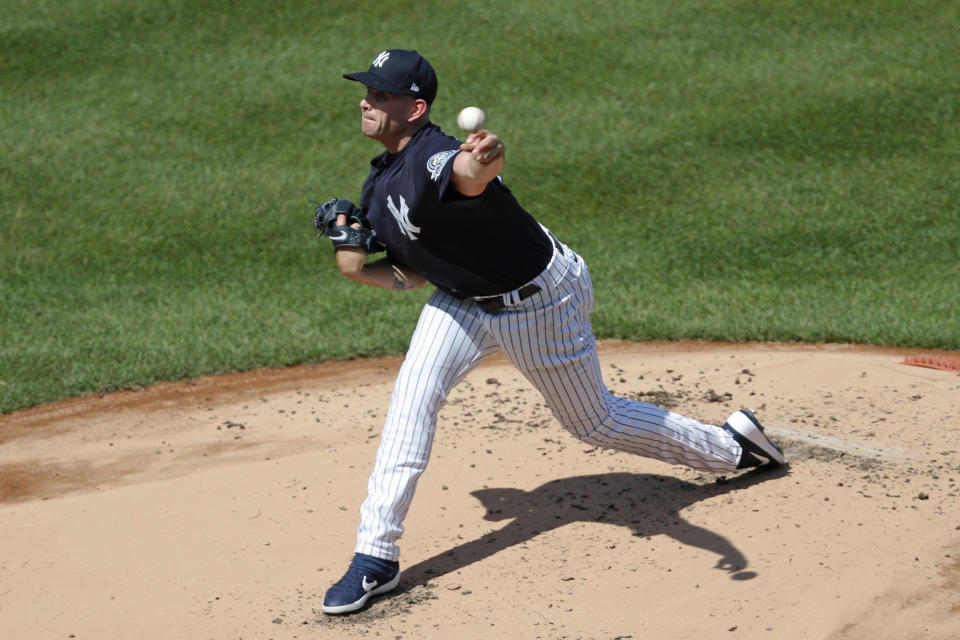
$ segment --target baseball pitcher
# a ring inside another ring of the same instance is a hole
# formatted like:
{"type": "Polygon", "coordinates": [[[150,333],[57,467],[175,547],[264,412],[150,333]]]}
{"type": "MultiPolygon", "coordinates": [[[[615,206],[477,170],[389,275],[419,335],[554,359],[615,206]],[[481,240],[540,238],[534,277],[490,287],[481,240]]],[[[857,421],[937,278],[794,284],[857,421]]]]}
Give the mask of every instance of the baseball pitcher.
{"type": "Polygon", "coordinates": [[[343,578],[327,590],[322,609],[330,615],[360,610],[371,596],[393,590],[400,581],[398,540],[419,478],[428,464],[439,408],[455,384],[486,358],[501,351],[539,392],[560,424],[583,442],[712,472],[785,463],[783,452],[764,435],[763,428],[750,411],[735,411],[723,426],[709,425],[650,404],[612,396],[603,382],[591,326],[594,295],[585,260],[526,212],[499,177],[505,162],[505,145],[499,136],[486,128],[469,134],[462,143],[429,121],[439,83],[431,64],[414,50],[387,50],[377,55],[368,70],[343,76],[366,87],[360,105],[362,134],[380,142],[386,150],[373,159],[357,205],[337,197],[316,207],[315,227],[333,242],[338,269],[352,281],[393,290],[411,290],[431,283],[436,289],[422,311],[395,384],[361,515],[354,557],[343,578]],[[384,257],[369,262],[366,255],[382,252],[384,257]]]}

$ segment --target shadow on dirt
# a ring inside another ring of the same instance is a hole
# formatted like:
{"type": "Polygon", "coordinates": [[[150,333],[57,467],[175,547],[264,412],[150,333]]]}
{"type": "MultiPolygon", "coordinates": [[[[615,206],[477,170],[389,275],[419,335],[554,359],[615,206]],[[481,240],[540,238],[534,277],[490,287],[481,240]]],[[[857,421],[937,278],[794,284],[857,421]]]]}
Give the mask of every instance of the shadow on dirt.
{"type": "Polygon", "coordinates": [[[628,527],[636,537],[667,535],[682,544],[704,549],[720,556],[715,568],[728,572],[732,579],[745,580],[756,577],[755,572],[745,571],[748,564],[746,557],[726,538],[683,520],[678,511],[704,499],[746,488],[759,482],[788,475],[787,467],[771,470],[754,470],[728,480],[723,479],[707,484],[697,484],[667,476],[647,474],[612,473],[578,476],[551,481],[529,492],[511,488],[482,489],[471,493],[487,508],[486,521],[514,520],[504,527],[409,567],[403,573],[401,589],[414,586],[462,568],[512,546],[524,543],[539,534],[575,522],[593,522],[628,527]]]}
{"type": "Polygon", "coordinates": [[[511,488],[490,488],[471,492],[488,509],[484,519],[496,522],[513,519],[506,526],[431,557],[403,570],[399,588],[386,596],[372,600],[370,606],[353,614],[331,618],[318,613],[314,622],[329,625],[357,623],[409,612],[412,607],[434,598],[432,581],[516,545],[522,544],[542,533],[576,522],[602,523],[629,528],[634,536],[646,538],[665,534],[682,544],[706,550],[720,556],[713,568],[727,572],[733,580],[749,580],[758,576],[755,571],[747,571],[748,559],[736,546],[721,535],[685,521],[679,514],[681,510],[703,500],[741,490],[763,481],[784,477],[789,474],[789,466],[772,469],[756,469],[728,479],[722,476],[713,481],[705,480],[699,484],[663,475],[618,473],[595,474],[557,479],[530,491],[511,488]]]}

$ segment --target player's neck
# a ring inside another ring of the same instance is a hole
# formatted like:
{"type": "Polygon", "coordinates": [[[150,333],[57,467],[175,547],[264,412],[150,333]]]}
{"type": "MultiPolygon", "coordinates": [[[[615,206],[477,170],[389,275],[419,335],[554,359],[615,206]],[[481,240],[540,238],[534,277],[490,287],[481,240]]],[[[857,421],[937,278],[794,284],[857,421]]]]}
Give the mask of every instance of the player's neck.
{"type": "Polygon", "coordinates": [[[395,155],[405,148],[417,133],[425,126],[430,123],[428,119],[411,123],[411,126],[407,128],[397,136],[393,136],[389,139],[384,139],[380,140],[389,154],[395,155]]]}

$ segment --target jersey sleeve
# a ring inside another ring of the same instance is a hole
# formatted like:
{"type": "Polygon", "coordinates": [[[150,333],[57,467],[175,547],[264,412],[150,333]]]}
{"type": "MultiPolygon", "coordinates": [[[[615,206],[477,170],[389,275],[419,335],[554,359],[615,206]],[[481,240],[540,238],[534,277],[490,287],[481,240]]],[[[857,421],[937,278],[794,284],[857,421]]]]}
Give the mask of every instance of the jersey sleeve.
{"type": "Polygon", "coordinates": [[[458,153],[460,153],[459,149],[449,149],[434,152],[427,161],[428,178],[431,186],[435,191],[439,200],[444,203],[464,197],[455,189],[452,181],[454,160],[458,153]]]}
{"type": "Polygon", "coordinates": [[[427,170],[431,187],[436,190],[438,201],[444,205],[469,206],[482,196],[467,196],[457,191],[452,179],[455,158],[460,152],[460,141],[452,137],[445,137],[441,146],[432,150],[427,161],[427,170]]]}

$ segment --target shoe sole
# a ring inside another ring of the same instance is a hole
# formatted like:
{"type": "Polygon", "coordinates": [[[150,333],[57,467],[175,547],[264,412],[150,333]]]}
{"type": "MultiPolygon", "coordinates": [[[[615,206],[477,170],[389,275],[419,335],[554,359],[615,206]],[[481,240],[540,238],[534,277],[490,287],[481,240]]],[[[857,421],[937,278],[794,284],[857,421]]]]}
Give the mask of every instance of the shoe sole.
{"type": "Polygon", "coordinates": [[[377,595],[389,592],[398,586],[400,579],[400,572],[398,571],[396,576],[389,582],[364,594],[361,598],[354,602],[342,605],[333,605],[329,606],[325,604],[321,607],[323,612],[329,614],[339,614],[352,612],[363,608],[366,603],[371,596],[377,595]]]}
{"type": "Polygon", "coordinates": [[[750,411],[740,410],[731,415],[727,422],[730,427],[742,436],[773,462],[778,465],[784,464],[786,459],[781,449],[770,441],[763,432],[763,428],[750,411]]]}

